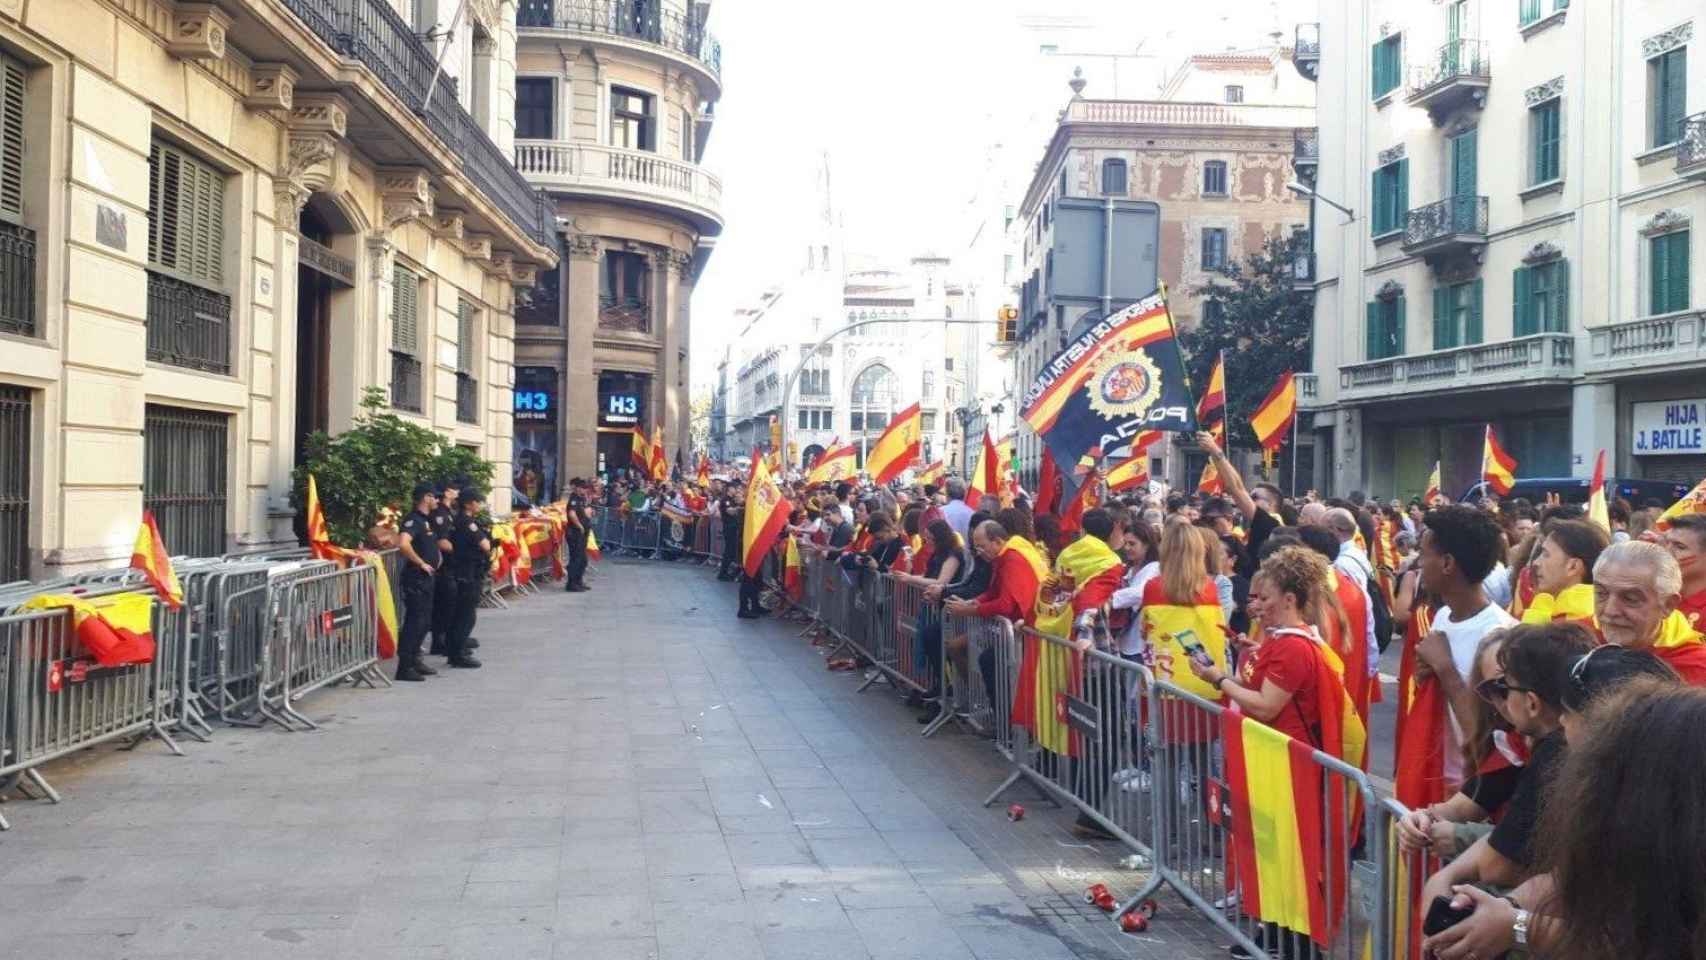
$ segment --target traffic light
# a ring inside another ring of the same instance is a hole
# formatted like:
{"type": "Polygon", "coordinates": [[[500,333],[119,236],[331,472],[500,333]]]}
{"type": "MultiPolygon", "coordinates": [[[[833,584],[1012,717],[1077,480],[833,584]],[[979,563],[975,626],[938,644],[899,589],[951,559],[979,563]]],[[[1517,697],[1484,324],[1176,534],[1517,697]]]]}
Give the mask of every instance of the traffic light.
{"type": "Polygon", "coordinates": [[[1018,341],[1018,320],[1019,312],[1017,308],[1010,305],[1001,307],[998,311],[998,327],[996,339],[998,343],[1011,343],[1018,341]]]}

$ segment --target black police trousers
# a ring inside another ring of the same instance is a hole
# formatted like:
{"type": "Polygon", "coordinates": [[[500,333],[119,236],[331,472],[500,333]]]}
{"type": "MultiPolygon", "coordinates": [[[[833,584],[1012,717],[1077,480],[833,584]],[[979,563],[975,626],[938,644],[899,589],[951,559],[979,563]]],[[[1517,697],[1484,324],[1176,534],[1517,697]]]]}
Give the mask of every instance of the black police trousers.
{"type": "Polygon", "coordinates": [[[467,643],[472,634],[476,622],[478,605],[483,592],[483,581],[476,577],[459,577],[453,579],[454,597],[453,606],[454,616],[452,625],[447,637],[446,654],[452,660],[460,660],[468,655],[467,643]]]}
{"type": "Polygon", "coordinates": [[[566,538],[568,551],[568,562],[566,568],[565,587],[582,585],[588,562],[586,531],[571,528],[566,538]]]}
{"type": "Polygon", "coordinates": [[[435,599],[434,592],[436,578],[408,565],[402,572],[400,585],[404,612],[397,652],[399,670],[411,669],[420,663],[422,643],[432,623],[435,599]]]}
{"type": "Polygon", "coordinates": [[[431,620],[431,653],[436,654],[446,653],[448,649],[448,637],[455,621],[457,589],[447,564],[438,571],[434,578],[431,620]]]}

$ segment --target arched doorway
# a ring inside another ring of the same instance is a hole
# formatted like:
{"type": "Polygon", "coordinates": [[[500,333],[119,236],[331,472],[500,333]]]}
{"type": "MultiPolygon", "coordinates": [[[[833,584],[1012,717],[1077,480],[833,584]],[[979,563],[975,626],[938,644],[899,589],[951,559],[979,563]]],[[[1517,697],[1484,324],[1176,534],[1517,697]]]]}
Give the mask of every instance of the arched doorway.
{"type": "Polygon", "coordinates": [[[868,446],[880,436],[894,410],[898,392],[898,381],[892,370],[883,362],[877,361],[865,367],[854,379],[849,396],[850,404],[852,432],[857,439],[859,466],[863,467],[868,446]]]}
{"type": "Polygon", "coordinates": [[[332,397],[343,379],[339,372],[350,367],[352,342],[351,315],[356,274],[355,261],[335,248],[353,246],[353,227],[330,199],[315,194],[303,208],[298,221],[299,245],[297,299],[295,402],[295,450],[299,458],[307,440],[314,432],[332,430],[332,397]]]}
{"type": "Polygon", "coordinates": [[[801,456],[800,467],[803,470],[808,470],[824,452],[825,448],[821,445],[816,443],[806,446],[801,456]]]}

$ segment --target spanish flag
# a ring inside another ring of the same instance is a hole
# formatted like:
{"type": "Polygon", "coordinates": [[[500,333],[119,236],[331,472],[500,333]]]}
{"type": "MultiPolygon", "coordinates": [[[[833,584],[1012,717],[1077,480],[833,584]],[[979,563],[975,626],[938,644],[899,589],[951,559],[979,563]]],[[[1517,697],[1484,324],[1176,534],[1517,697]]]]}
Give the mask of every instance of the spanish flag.
{"type": "MultiPolygon", "coordinates": [[[[1311,759],[1315,748],[1248,717],[1233,706],[1221,714],[1221,733],[1230,798],[1214,814],[1230,820],[1229,874],[1235,869],[1241,911],[1254,918],[1306,936],[1322,946],[1330,946],[1344,917],[1348,881],[1346,852],[1355,833],[1354,797],[1345,791],[1325,788],[1323,768],[1311,759]],[[1324,856],[1330,845],[1335,856],[1324,856]]],[[[1317,657],[1317,677],[1328,686],[1322,690],[1323,733],[1330,726],[1332,670],[1317,657]]],[[[1355,749],[1356,757],[1339,757],[1355,766],[1360,758],[1361,743],[1353,738],[1341,747],[1328,738],[1326,752],[1337,756],[1341,749],[1355,749]]]]}
{"type": "Polygon", "coordinates": [[[586,550],[588,557],[594,561],[601,561],[602,557],[602,553],[594,531],[590,528],[585,532],[587,533],[586,550]]]}
{"type": "Polygon", "coordinates": [[[1597,524],[1608,533],[1612,532],[1605,484],[1606,451],[1602,448],[1598,453],[1592,479],[1586,512],[1589,520],[1597,524]]]}
{"type": "Polygon", "coordinates": [[[1222,693],[1186,669],[1185,646],[1193,641],[1203,647],[1220,670],[1227,671],[1225,621],[1213,580],[1204,579],[1195,596],[1184,602],[1176,602],[1167,596],[1162,576],[1151,579],[1144,588],[1141,611],[1143,634],[1159,661],[1170,655],[1173,675],[1162,678],[1187,692],[1214,702],[1222,700],[1222,693]]]}
{"type": "Polygon", "coordinates": [[[784,497],[759,452],[755,450],[748,486],[743,533],[743,558],[745,571],[749,577],[757,578],[764,558],[783,529],[792,511],[791,505],[784,497]]]}
{"type": "Polygon", "coordinates": [[[1406,626],[1397,687],[1397,705],[1394,756],[1394,797],[1407,808],[1416,809],[1443,801],[1456,786],[1445,784],[1444,768],[1446,701],[1436,679],[1418,680],[1416,676],[1417,657],[1416,646],[1430,633],[1432,612],[1424,604],[1414,612],[1406,626]]]}
{"type": "Polygon", "coordinates": [[[1655,641],[1651,652],[1663,660],[1677,672],[1684,682],[1692,686],[1706,686],[1706,642],[1706,638],[1693,628],[1685,613],[1675,609],[1661,625],[1659,637],[1655,641]]]}
{"type": "MultiPolygon", "coordinates": [[[[1014,723],[1027,728],[1038,745],[1060,755],[1077,755],[1076,745],[1066,722],[1066,698],[1078,693],[1082,678],[1082,656],[1071,648],[1026,634],[1013,711],[1014,723]]],[[[1095,536],[1083,536],[1062,550],[1055,563],[1054,572],[1063,583],[1072,583],[1071,596],[1050,598],[1040,591],[1036,602],[1035,628],[1039,633],[1064,640],[1071,637],[1076,617],[1085,611],[1102,607],[1119,587],[1124,569],[1123,562],[1105,542],[1095,536]]]]}
{"type": "Polygon", "coordinates": [[[669,473],[669,468],[665,451],[664,431],[661,424],[655,425],[649,456],[650,476],[654,481],[661,482],[668,479],[669,473]]]}
{"type": "Polygon", "coordinates": [[[783,589],[787,596],[793,600],[798,601],[803,593],[802,571],[801,558],[796,540],[790,536],[785,538],[783,589]]]}
{"type": "Polygon", "coordinates": [[[1441,461],[1437,460],[1430,475],[1422,500],[1425,509],[1431,509],[1435,500],[1442,495],[1441,472],[1441,461]]]}
{"type": "Polygon", "coordinates": [[[1224,421],[1225,391],[1224,352],[1220,351],[1217,356],[1209,378],[1207,388],[1198,403],[1197,418],[1199,422],[1204,424],[1213,422],[1217,419],[1224,421]]]}
{"type": "Polygon", "coordinates": [[[1668,529],[1675,518],[1685,515],[1706,513],[1706,479],[1702,479],[1688,494],[1671,506],[1655,521],[1655,527],[1662,531],[1668,529]]]}
{"type": "Polygon", "coordinates": [[[1062,480],[1051,449],[1045,446],[1042,453],[1038,489],[1033,511],[1037,515],[1052,513],[1057,509],[1062,490],[1062,480]]]}
{"type": "Polygon", "coordinates": [[[1294,374],[1288,370],[1281,377],[1267,396],[1251,416],[1251,425],[1260,445],[1269,459],[1282,447],[1295,420],[1297,397],[1294,374]]]}
{"type": "Polygon", "coordinates": [[[986,429],[982,439],[982,446],[976,469],[973,473],[968,484],[967,504],[977,510],[984,495],[998,496],[1000,491],[1000,459],[991,436],[986,429]]]}
{"type": "MultiPolygon", "coordinates": [[[[1211,460],[1204,465],[1197,489],[1199,493],[1216,496],[1224,494],[1224,483],[1213,461],[1211,460]]],[[[1208,431],[1218,443],[1224,444],[1225,422],[1223,418],[1209,426],[1208,431]]],[[[1216,376],[1220,375],[1220,366],[1217,361],[1216,376]]]]}
{"type": "Polygon", "coordinates": [[[156,648],[151,629],[153,598],[146,593],[128,593],[90,598],[66,594],[44,594],[35,596],[18,607],[18,611],[66,609],[71,615],[78,644],[91,655],[100,667],[113,667],[153,661],[156,648]]]}
{"type": "Polygon", "coordinates": [[[636,469],[649,476],[651,459],[650,445],[643,429],[637,425],[632,428],[631,445],[631,463],[636,469]]]}
{"type": "Polygon", "coordinates": [[[1115,492],[1122,492],[1148,483],[1151,479],[1147,469],[1148,459],[1146,452],[1141,452],[1108,470],[1107,481],[1109,489],[1115,492]]]}
{"type": "Polygon", "coordinates": [[[897,477],[920,456],[922,431],[921,404],[915,403],[893,417],[877,441],[867,452],[865,469],[876,485],[884,485],[897,477]]]}
{"type": "Polygon", "coordinates": [[[1520,621],[1525,624],[1545,625],[1553,623],[1574,622],[1586,627],[1597,637],[1599,633],[1596,620],[1594,588],[1591,584],[1576,584],[1556,594],[1537,592],[1520,616],[1520,621]]]}
{"type": "MultiPolygon", "coordinates": [[[[1061,528],[1063,532],[1070,533],[1081,529],[1083,514],[1101,504],[1101,479],[1097,472],[1092,468],[1082,481],[1061,515],[1061,528]]],[[[1142,482],[1148,478],[1145,474],[1143,479],[1134,482],[1142,482]]]]}
{"type": "Polygon", "coordinates": [[[140,570],[162,600],[175,610],[181,608],[183,600],[183,590],[163,544],[161,536],[151,511],[144,511],[135,541],[130,564],[131,568],[140,570]]]}
{"type": "Polygon", "coordinates": [[[695,480],[701,486],[709,486],[711,466],[708,458],[702,453],[698,460],[695,480]]]}
{"type": "Polygon", "coordinates": [[[832,484],[852,478],[856,472],[857,456],[855,447],[851,444],[842,445],[837,437],[816,459],[808,472],[806,483],[808,487],[822,484],[832,484]]]}
{"type": "Polygon", "coordinates": [[[1514,485],[1515,480],[1514,473],[1517,467],[1517,461],[1506,452],[1498,442],[1493,426],[1490,424],[1485,427],[1482,469],[1483,478],[1490,488],[1500,496],[1508,495],[1514,485]]]}
{"type": "Polygon", "coordinates": [[[395,656],[400,632],[395,602],[383,560],[377,551],[361,550],[356,552],[358,562],[373,567],[376,572],[376,589],[375,594],[378,632],[377,645],[377,654],[381,661],[395,656]]]}
{"type": "Polygon", "coordinates": [[[920,485],[940,485],[945,477],[946,471],[945,461],[937,460],[922,469],[914,482],[920,485]]]}

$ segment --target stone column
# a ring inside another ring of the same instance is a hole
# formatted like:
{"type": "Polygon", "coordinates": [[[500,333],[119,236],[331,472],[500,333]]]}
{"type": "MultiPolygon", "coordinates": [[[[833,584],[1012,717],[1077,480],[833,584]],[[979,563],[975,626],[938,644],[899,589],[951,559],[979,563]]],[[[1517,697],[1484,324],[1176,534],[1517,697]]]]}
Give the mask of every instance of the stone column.
{"type": "Polygon", "coordinates": [[[1572,387],[1571,425],[1572,476],[1592,477],[1597,451],[1603,448],[1608,451],[1608,474],[1626,477],[1628,454],[1617,442],[1618,413],[1615,383],[1579,383],[1572,387]]]}
{"type": "Polygon", "coordinates": [[[591,476],[595,472],[597,455],[597,373],[594,362],[594,339],[598,321],[599,272],[603,250],[601,241],[596,237],[578,234],[567,238],[567,288],[564,300],[564,323],[567,342],[564,377],[565,387],[559,407],[559,420],[563,427],[560,477],[591,476]]]}
{"type": "Polygon", "coordinates": [[[664,425],[667,458],[672,467],[676,461],[677,453],[685,447],[688,439],[684,416],[687,406],[681,385],[684,379],[680,361],[686,345],[681,279],[691,260],[686,255],[670,249],[654,252],[652,258],[656,295],[653,318],[653,330],[661,346],[653,394],[659,402],[653,418],[664,425]]]}

